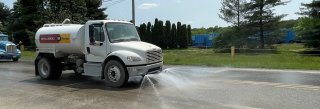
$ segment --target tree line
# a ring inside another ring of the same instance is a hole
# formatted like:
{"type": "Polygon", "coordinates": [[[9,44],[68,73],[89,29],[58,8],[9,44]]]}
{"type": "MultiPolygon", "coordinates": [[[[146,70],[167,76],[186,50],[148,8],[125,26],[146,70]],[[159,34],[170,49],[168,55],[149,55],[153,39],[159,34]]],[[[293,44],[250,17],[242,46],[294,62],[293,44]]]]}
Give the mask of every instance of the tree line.
{"type": "Polygon", "coordinates": [[[276,31],[280,20],[286,16],[285,14],[279,15],[274,14],[274,7],[282,5],[286,5],[289,1],[273,0],[222,0],[222,7],[220,11],[219,17],[227,22],[232,24],[232,27],[227,29],[217,38],[216,42],[217,48],[223,47],[234,46],[241,48],[249,48],[249,47],[253,48],[257,47],[261,48],[265,48],[266,41],[266,37],[272,37],[277,35],[275,31],[276,31]],[[248,39],[249,36],[253,39],[248,39]],[[254,43],[258,41],[260,43],[254,43]]]}
{"type": "Polygon", "coordinates": [[[4,3],[0,2],[0,23],[1,21],[0,30],[1,32],[5,32],[13,37],[9,38],[16,43],[20,42],[20,41],[29,46],[29,45],[34,46],[34,36],[36,31],[46,23],[60,23],[67,18],[71,20],[71,23],[76,23],[81,24],[88,20],[104,19],[108,16],[103,12],[107,8],[101,8],[102,4],[102,0],[18,0],[14,2],[13,9],[11,9],[4,5],[4,3]]]}
{"type": "Polygon", "coordinates": [[[151,22],[141,24],[138,28],[139,33],[142,41],[148,42],[157,45],[162,48],[167,49],[184,48],[188,48],[192,41],[191,30],[191,25],[183,24],[181,22],[177,22],[177,24],[173,23],[171,25],[171,23],[168,19],[166,22],[160,21],[162,20],[155,19],[154,23],[152,26],[151,22]]]}
{"type": "Polygon", "coordinates": [[[308,47],[313,48],[320,49],[320,1],[318,0],[314,0],[310,3],[304,4],[302,4],[303,8],[301,8],[302,11],[298,14],[305,16],[298,19],[298,24],[297,24],[296,28],[295,28],[298,34],[305,42],[305,46],[308,47]]]}
{"type": "Polygon", "coordinates": [[[320,47],[319,35],[320,23],[319,16],[320,10],[319,12],[320,5],[319,0],[313,0],[312,3],[306,4],[302,4],[302,12],[298,13],[304,16],[297,20],[281,21],[287,15],[285,14],[278,15],[274,13],[275,7],[282,5],[286,5],[289,1],[277,0],[222,0],[222,7],[220,11],[219,17],[232,25],[232,26],[221,29],[219,29],[220,35],[216,38],[215,43],[215,48],[228,48],[231,46],[235,46],[238,48],[265,48],[265,44],[266,45],[271,48],[273,43],[274,44],[281,33],[281,29],[285,28],[294,30],[297,32],[301,39],[306,41],[305,45],[308,47],[320,47]]]}

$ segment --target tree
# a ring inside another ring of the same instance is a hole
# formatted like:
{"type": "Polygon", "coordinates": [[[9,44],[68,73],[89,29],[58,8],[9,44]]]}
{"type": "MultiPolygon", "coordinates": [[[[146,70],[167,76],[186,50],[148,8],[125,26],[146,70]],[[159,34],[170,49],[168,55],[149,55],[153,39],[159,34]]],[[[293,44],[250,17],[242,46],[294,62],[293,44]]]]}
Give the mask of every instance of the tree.
{"type": "Polygon", "coordinates": [[[169,33],[171,33],[170,38],[170,48],[177,48],[177,41],[178,43],[177,35],[177,31],[176,24],[172,24],[171,32],[169,33]]]}
{"type": "Polygon", "coordinates": [[[158,46],[162,47],[160,48],[165,48],[165,44],[164,46],[165,42],[164,39],[165,41],[164,37],[165,39],[164,35],[165,37],[164,30],[163,21],[161,20],[159,20],[158,25],[157,29],[158,28],[157,32],[158,30],[157,36],[158,34],[158,46]]]}
{"type": "Polygon", "coordinates": [[[100,8],[102,5],[102,0],[84,0],[86,1],[86,5],[87,11],[85,18],[86,16],[86,19],[93,20],[102,20],[107,18],[107,15],[103,12],[107,9],[105,8],[100,8]]]}
{"type": "Polygon", "coordinates": [[[164,43],[166,48],[169,48],[170,46],[171,36],[170,38],[171,34],[170,35],[171,31],[171,22],[167,20],[165,24],[165,34],[164,43]]]}
{"type": "Polygon", "coordinates": [[[311,47],[315,48],[320,49],[320,10],[320,1],[318,0],[313,0],[311,3],[307,4],[303,4],[301,5],[305,7],[303,9],[302,7],[302,12],[299,14],[306,16],[304,17],[303,17],[298,20],[299,22],[296,27],[297,32],[300,37],[301,35],[302,40],[306,41],[305,42],[305,46],[307,47],[311,47]]]}
{"type": "Polygon", "coordinates": [[[158,33],[159,29],[158,28],[159,20],[156,18],[154,22],[154,25],[152,27],[152,38],[153,36],[151,44],[152,43],[156,45],[159,45],[159,31],[158,33]]]}
{"type": "Polygon", "coordinates": [[[182,42],[181,38],[182,39],[183,38],[182,33],[182,26],[181,22],[178,22],[177,25],[177,41],[176,39],[177,43],[177,48],[181,48],[182,42]]]}
{"type": "Polygon", "coordinates": [[[244,10],[245,6],[245,1],[247,0],[222,0],[222,9],[221,7],[219,17],[229,23],[231,23],[237,27],[237,29],[240,29],[241,23],[245,22],[244,21],[245,9],[244,10]]]}
{"type": "MultiPolygon", "coordinates": [[[[280,0],[250,0],[250,1],[248,4],[247,2],[245,7],[246,7],[245,11],[247,11],[246,17],[244,18],[248,20],[250,28],[251,27],[258,26],[259,30],[260,42],[260,48],[264,48],[265,42],[265,32],[267,28],[274,27],[282,18],[286,16],[287,15],[281,14],[283,15],[276,15],[273,12],[274,7],[281,5],[284,5],[289,2],[283,2],[280,0]]],[[[270,29],[269,31],[271,31],[270,29]]]]}
{"type": "Polygon", "coordinates": [[[87,11],[86,4],[85,0],[62,0],[60,1],[61,9],[60,7],[61,11],[60,9],[61,14],[67,18],[71,19],[71,22],[74,23],[85,23],[86,19],[85,18],[87,11]]]}
{"type": "Polygon", "coordinates": [[[9,21],[11,24],[8,28],[9,34],[11,33],[13,34],[14,42],[19,43],[17,42],[23,41],[21,42],[25,45],[30,45],[34,46],[34,34],[37,29],[43,25],[43,23],[41,19],[42,15],[38,13],[41,13],[42,2],[44,2],[41,0],[17,0],[14,4],[13,12],[11,16],[10,15],[11,20],[9,21]]]}
{"type": "Polygon", "coordinates": [[[0,2],[0,32],[6,32],[6,27],[8,24],[8,20],[11,13],[11,12],[8,6],[7,7],[4,3],[0,2]]]}
{"type": "Polygon", "coordinates": [[[188,39],[187,28],[187,24],[186,26],[185,24],[181,26],[181,32],[180,36],[181,34],[180,39],[181,40],[180,43],[181,48],[187,48],[188,46],[188,39]]]}
{"type": "Polygon", "coordinates": [[[151,22],[149,22],[147,23],[146,34],[146,42],[147,42],[151,43],[152,41],[152,37],[153,39],[152,34],[152,28],[151,30],[152,25],[151,22]]]}
{"type": "Polygon", "coordinates": [[[187,48],[189,43],[188,41],[191,40],[191,25],[181,24],[181,22],[178,22],[178,29],[175,23],[171,24],[171,22],[167,20],[164,25],[162,20],[155,19],[154,25],[152,25],[149,21],[148,24],[142,23],[138,28],[141,38],[144,41],[148,41],[146,42],[152,43],[159,46],[164,49],[175,48],[187,48]]]}
{"type": "Polygon", "coordinates": [[[188,45],[190,45],[192,44],[192,31],[191,33],[192,30],[191,25],[188,25],[187,28],[187,35],[188,39],[187,37],[188,41],[187,39],[188,45]]]}
{"type": "Polygon", "coordinates": [[[146,35],[147,31],[147,27],[145,23],[144,23],[142,24],[141,24],[138,30],[139,30],[140,37],[142,41],[146,41],[147,39],[147,33],[146,35]]]}
{"type": "Polygon", "coordinates": [[[41,14],[43,15],[43,18],[46,23],[60,23],[65,19],[69,18],[71,21],[71,23],[83,23],[88,19],[93,19],[101,17],[101,10],[93,8],[100,8],[96,6],[100,5],[98,4],[93,4],[99,1],[95,0],[88,1],[84,0],[43,0],[42,10],[41,14]],[[90,12],[90,14],[87,14],[87,8],[89,8],[90,12]],[[88,3],[88,7],[87,5],[88,3]]]}

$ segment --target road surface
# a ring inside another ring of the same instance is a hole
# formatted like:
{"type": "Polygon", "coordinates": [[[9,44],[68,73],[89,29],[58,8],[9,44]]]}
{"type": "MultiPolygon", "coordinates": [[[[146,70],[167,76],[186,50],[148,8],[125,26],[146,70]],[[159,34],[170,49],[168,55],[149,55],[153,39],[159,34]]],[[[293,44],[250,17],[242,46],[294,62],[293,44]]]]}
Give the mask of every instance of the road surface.
{"type": "Polygon", "coordinates": [[[34,76],[34,69],[31,62],[0,62],[0,108],[3,109],[285,109],[316,108],[320,108],[320,72],[314,71],[276,70],[254,69],[216,68],[184,66],[166,66],[166,70],[161,74],[147,76],[141,80],[141,78],[131,78],[129,83],[124,88],[118,89],[106,87],[106,83],[98,78],[83,76],[78,77],[73,75],[72,71],[65,71],[60,80],[44,80],[34,76]]]}

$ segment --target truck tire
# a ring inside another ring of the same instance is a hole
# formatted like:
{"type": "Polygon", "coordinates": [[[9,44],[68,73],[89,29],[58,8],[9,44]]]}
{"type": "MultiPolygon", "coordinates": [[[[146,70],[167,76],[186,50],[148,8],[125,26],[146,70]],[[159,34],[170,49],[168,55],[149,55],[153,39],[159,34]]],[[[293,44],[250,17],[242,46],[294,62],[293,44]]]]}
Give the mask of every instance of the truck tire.
{"type": "Polygon", "coordinates": [[[124,67],[120,62],[113,60],[109,61],[104,67],[104,69],[103,73],[108,86],[118,88],[123,86],[127,83],[128,79],[128,75],[124,67]]]}
{"type": "Polygon", "coordinates": [[[56,79],[60,78],[61,74],[62,74],[62,70],[60,64],[62,63],[59,63],[52,59],[45,58],[41,58],[37,64],[38,72],[39,72],[39,76],[43,79],[51,80],[52,79],[56,79]]]}
{"type": "Polygon", "coordinates": [[[15,62],[20,61],[18,60],[20,59],[16,58],[11,59],[15,62]]]}

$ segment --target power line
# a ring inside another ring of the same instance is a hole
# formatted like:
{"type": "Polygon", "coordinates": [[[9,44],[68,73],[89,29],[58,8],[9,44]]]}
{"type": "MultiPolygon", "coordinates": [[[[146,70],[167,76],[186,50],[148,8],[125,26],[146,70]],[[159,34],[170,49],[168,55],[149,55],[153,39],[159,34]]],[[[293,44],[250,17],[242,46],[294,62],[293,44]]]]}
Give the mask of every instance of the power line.
{"type": "MultiPolygon", "coordinates": [[[[101,2],[106,3],[107,3],[109,4],[106,4],[106,8],[110,7],[123,2],[127,0],[119,0],[115,1],[111,0],[104,0],[101,2]],[[112,2],[110,3],[108,2],[112,2]]],[[[132,23],[135,24],[135,0],[132,0],[132,23]]]]}
{"type": "Polygon", "coordinates": [[[123,2],[127,0],[115,0],[117,1],[111,0],[105,0],[102,2],[107,3],[106,6],[106,7],[110,7],[123,2]],[[109,3],[110,2],[112,3],[109,3]]]}

